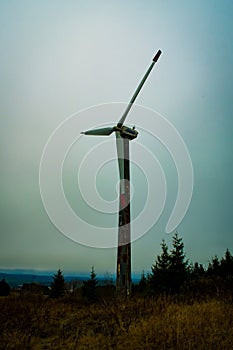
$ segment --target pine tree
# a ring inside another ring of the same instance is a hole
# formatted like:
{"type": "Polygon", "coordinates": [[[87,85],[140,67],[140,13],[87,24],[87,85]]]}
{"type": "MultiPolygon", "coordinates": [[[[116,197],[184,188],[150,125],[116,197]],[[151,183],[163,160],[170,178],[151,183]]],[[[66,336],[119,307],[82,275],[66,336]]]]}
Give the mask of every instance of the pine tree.
{"type": "Polygon", "coordinates": [[[65,292],[65,282],[63,274],[61,270],[59,268],[58,271],[53,277],[53,282],[51,282],[51,286],[50,295],[52,298],[58,298],[64,296],[65,292]]]}
{"type": "Polygon", "coordinates": [[[224,256],[221,260],[220,265],[221,275],[224,276],[232,276],[233,278],[233,257],[228,249],[227,249],[224,256]]]}
{"type": "Polygon", "coordinates": [[[141,293],[145,292],[147,287],[147,279],[143,270],[141,276],[138,286],[138,292],[141,293]]]}
{"type": "Polygon", "coordinates": [[[83,282],[82,291],[83,296],[86,297],[89,302],[93,302],[97,300],[97,288],[98,282],[97,280],[95,271],[93,265],[90,276],[90,277],[88,280],[83,282]]]}
{"type": "Polygon", "coordinates": [[[193,267],[191,269],[191,278],[194,279],[200,279],[198,278],[204,277],[205,273],[205,271],[203,265],[198,263],[199,262],[195,262],[193,267]]]}
{"type": "Polygon", "coordinates": [[[184,249],[184,245],[182,241],[182,238],[179,237],[177,232],[176,232],[173,237],[173,249],[171,250],[170,259],[170,274],[171,290],[174,292],[178,292],[188,276],[188,262],[185,257],[184,249]]]}
{"type": "Polygon", "coordinates": [[[221,274],[221,269],[220,262],[217,256],[216,256],[212,258],[211,263],[210,261],[208,267],[207,271],[207,275],[211,277],[219,277],[221,274]]]}
{"type": "Polygon", "coordinates": [[[8,283],[7,283],[5,279],[2,279],[0,282],[0,296],[8,296],[10,293],[11,288],[10,287],[8,283]]]}
{"type": "Polygon", "coordinates": [[[152,272],[150,278],[150,283],[153,290],[159,292],[168,292],[170,288],[170,256],[168,252],[168,247],[164,240],[163,240],[161,244],[162,251],[161,255],[157,256],[157,259],[155,263],[151,268],[152,272]]]}
{"type": "Polygon", "coordinates": [[[161,244],[162,250],[162,255],[157,257],[157,262],[156,264],[158,269],[162,271],[163,272],[164,270],[164,272],[168,270],[170,266],[170,257],[168,251],[168,247],[164,240],[163,239],[161,244]]]}
{"type": "Polygon", "coordinates": [[[227,249],[223,258],[222,258],[220,263],[221,279],[222,280],[221,287],[224,286],[223,289],[224,287],[225,292],[230,290],[231,300],[233,300],[233,257],[228,249],[227,249]]]}

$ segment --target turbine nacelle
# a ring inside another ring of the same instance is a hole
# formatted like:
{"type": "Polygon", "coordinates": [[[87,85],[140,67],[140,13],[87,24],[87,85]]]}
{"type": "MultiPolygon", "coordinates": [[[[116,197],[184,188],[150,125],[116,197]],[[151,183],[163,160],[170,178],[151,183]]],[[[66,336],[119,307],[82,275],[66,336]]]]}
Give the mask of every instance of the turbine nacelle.
{"type": "Polygon", "coordinates": [[[132,140],[136,138],[138,134],[138,131],[134,128],[136,127],[131,128],[126,126],[122,126],[119,131],[120,131],[120,134],[122,138],[126,138],[130,140],[132,140]]]}
{"type": "Polygon", "coordinates": [[[85,135],[102,136],[108,136],[112,134],[114,132],[119,132],[121,137],[124,138],[128,138],[126,139],[132,140],[137,137],[139,131],[135,130],[135,127],[131,128],[126,126],[120,126],[122,127],[116,126],[113,127],[109,127],[97,129],[90,130],[83,132],[80,133],[85,135]]]}

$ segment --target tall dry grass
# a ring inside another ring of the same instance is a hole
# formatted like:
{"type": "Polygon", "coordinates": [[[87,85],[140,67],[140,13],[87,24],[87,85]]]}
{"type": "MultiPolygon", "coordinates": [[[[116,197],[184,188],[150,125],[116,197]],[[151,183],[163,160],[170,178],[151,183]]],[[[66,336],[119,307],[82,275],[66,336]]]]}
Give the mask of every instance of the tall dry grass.
{"type": "Polygon", "coordinates": [[[177,301],[164,297],[159,297],[154,299],[136,297],[126,301],[113,299],[86,306],[80,298],[72,299],[53,300],[40,296],[31,296],[24,297],[15,295],[13,296],[0,298],[0,349],[24,350],[29,349],[41,350],[52,349],[57,350],[92,349],[96,350],[113,349],[139,349],[206,350],[233,350],[233,307],[231,303],[215,299],[200,301],[193,301],[192,303],[177,301]]]}

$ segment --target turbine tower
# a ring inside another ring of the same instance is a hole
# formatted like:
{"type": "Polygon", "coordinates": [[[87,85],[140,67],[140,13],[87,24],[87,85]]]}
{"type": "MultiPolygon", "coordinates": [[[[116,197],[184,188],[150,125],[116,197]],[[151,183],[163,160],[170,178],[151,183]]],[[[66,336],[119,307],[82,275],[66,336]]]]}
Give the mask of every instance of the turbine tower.
{"type": "Polygon", "coordinates": [[[128,295],[131,293],[131,244],[130,221],[130,170],[129,147],[129,141],[130,141],[137,137],[138,133],[134,127],[130,128],[124,125],[125,120],[142,87],[155,64],[158,60],[161,54],[161,50],[158,50],[152,61],[152,62],[137,88],[121,118],[116,126],[103,128],[99,129],[89,130],[81,133],[87,135],[108,136],[114,132],[116,133],[116,141],[118,160],[120,182],[119,197],[119,214],[118,237],[117,262],[116,285],[117,294],[128,295]]]}

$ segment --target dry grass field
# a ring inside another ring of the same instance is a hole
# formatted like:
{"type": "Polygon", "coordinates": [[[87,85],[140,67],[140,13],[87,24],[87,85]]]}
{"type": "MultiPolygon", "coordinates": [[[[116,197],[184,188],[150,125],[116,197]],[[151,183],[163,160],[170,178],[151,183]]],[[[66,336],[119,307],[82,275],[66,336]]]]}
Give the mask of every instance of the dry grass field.
{"type": "Polygon", "coordinates": [[[24,350],[28,349],[41,350],[51,349],[60,350],[91,349],[95,350],[114,349],[140,349],[207,350],[233,350],[233,304],[216,299],[188,302],[169,299],[164,297],[152,298],[135,297],[130,300],[110,300],[88,305],[78,298],[66,298],[54,300],[41,296],[23,296],[0,297],[0,349],[24,350]]]}

